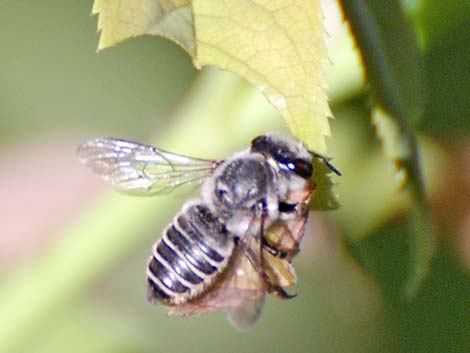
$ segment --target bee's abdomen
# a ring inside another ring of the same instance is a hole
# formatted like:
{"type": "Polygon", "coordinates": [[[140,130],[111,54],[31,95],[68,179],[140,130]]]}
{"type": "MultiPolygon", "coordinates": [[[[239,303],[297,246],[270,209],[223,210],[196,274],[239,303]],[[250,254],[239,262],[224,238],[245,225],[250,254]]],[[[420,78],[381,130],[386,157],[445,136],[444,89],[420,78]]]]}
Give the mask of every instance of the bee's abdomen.
{"type": "Polygon", "coordinates": [[[149,262],[147,271],[148,291],[148,300],[153,303],[178,304],[185,302],[196,296],[211,284],[216,277],[226,266],[233,249],[234,243],[227,233],[224,226],[218,218],[204,204],[197,204],[185,208],[165,230],[161,239],[154,245],[153,254],[149,262]]]}

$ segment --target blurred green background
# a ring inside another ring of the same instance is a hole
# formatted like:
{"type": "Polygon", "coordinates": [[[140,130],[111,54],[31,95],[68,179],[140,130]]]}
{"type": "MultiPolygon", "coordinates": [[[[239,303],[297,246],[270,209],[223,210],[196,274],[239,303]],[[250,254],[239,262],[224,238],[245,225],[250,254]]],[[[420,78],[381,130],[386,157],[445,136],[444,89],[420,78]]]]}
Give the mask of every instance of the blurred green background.
{"type": "Polygon", "coordinates": [[[288,302],[268,298],[259,323],[248,333],[235,332],[221,314],[180,319],[166,317],[164,309],[150,306],[145,299],[144,269],[151,244],[188,195],[173,195],[157,198],[134,198],[115,194],[78,163],[75,152],[81,141],[97,136],[117,136],[157,144],[172,151],[216,159],[245,146],[259,132],[284,129],[281,119],[259,94],[235,76],[215,70],[195,71],[188,56],[174,44],[161,38],[136,38],[97,54],[96,17],[90,17],[92,1],[1,1],[0,6],[0,175],[1,220],[0,235],[0,352],[137,352],[439,352],[470,352],[470,142],[468,98],[470,94],[470,44],[466,27],[470,13],[469,1],[404,1],[418,33],[425,66],[427,102],[419,131],[431,207],[437,231],[436,253],[428,278],[413,300],[404,300],[403,287],[410,267],[409,246],[404,223],[408,205],[397,184],[370,125],[370,101],[363,86],[352,46],[333,6],[327,0],[325,10],[333,65],[329,72],[331,102],[336,119],[331,122],[333,137],[329,142],[329,153],[344,176],[336,179],[343,207],[337,211],[312,214],[300,255],[295,259],[300,297],[288,302]]]}

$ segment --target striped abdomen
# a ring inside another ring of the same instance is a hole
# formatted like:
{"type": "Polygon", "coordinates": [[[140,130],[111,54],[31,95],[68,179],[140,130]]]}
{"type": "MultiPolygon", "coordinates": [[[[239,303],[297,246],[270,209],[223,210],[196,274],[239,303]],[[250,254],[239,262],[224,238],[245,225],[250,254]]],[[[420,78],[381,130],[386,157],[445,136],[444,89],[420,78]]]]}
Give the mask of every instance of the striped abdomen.
{"type": "Polygon", "coordinates": [[[170,305],[183,303],[195,297],[211,284],[220,272],[226,267],[234,246],[234,242],[219,219],[203,203],[184,205],[183,210],[165,230],[161,239],[154,244],[152,257],[149,262],[147,271],[148,291],[147,299],[152,303],[160,303],[170,305]]]}

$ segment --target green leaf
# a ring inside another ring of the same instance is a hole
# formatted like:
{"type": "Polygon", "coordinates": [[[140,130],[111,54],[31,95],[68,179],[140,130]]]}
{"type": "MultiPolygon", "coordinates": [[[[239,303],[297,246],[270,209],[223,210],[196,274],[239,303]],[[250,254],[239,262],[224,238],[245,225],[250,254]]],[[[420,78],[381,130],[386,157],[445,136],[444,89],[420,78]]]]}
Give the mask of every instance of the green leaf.
{"type": "Polygon", "coordinates": [[[303,0],[293,3],[289,0],[272,1],[250,0],[243,0],[226,2],[218,0],[194,0],[193,4],[197,45],[196,60],[200,65],[214,65],[238,74],[256,86],[280,113],[294,136],[303,141],[308,148],[320,153],[326,153],[324,137],[330,135],[328,120],[332,115],[329,108],[325,91],[325,81],[323,65],[327,60],[327,53],[324,41],[325,32],[322,25],[319,1],[303,0]]]}
{"type": "Polygon", "coordinates": [[[236,73],[254,85],[280,113],[294,136],[303,141],[308,148],[319,153],[326,153],[325,136],[330,136],[328,117],[332,116],[325,91],[326,84],[323,65],[327,62],[327,51],[324,41],[325,33],[321,20],[321,12],[318,0],[300,0],[293,3],[289,0],[270,2],[258,0],[241,0],[228,2],[217,0],[172,1],[164,0],[95,0],[93,13],[99,13],[98,27],[102,32],[98,49],[113,45],[127,38],[145,34],[158,35],[171,39],[184,48],[191,56],[196,67],[211,65],[236,73]]]}
{"type": "Polygon", "coordinates": [[[191,55],[194,55],[195,49],[195,43],[192,10],[191,5],[189,0],[95,0],[92,12],[94,14],[99,14],[98,28],[101,32],[100,40],[98,46],[98,50],[112,46],[126,39],[133,37],[147,34],[160,36],[171,39],[179,45],[191,55]]]}
{"type": "Polygon", "coordinates": [[[402,132],[400,127],[396,120],[379,108],[375,108],[372,112],[372,122],[376,128],[376,133],[381,140],[384,152],[387,158],[392,161],[394,167],[391,173],[394,173],[397,189],[400,189],[404,187],[408,181],[408,177],[406,169],[402,166],[402,159],[411,157],[409,155],[411,150],[408,140],[402,132]]]}
{"type": "Polygon", "coordinates": [[[334,183],[332,179],[332,172],[323,162],[316,158],[313,159],[315,172],[313,178],[316,188],[312,200],[310,204],[310,209],[315,210],[323,210],[323,211],[336,209],[340,207],[339,196],[334,189],[334,183]]]}

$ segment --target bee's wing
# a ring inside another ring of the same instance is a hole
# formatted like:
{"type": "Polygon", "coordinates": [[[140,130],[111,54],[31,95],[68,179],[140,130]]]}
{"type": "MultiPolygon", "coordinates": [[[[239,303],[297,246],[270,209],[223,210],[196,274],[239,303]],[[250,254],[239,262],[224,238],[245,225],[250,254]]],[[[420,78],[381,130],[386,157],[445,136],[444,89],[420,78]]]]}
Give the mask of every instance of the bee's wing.
{"type": "MultiPolygon", "coordinates": [[[[240,253],[236,259],[233,269],[233,274],[230,279],[225,285],[227,289],[236,292],[238,296],[238,302],[227,309],[227,318],[233,326],[240,330],[247,330],[257,320],[261,313],[266,293],[268,289],[266,281],[262,276],[262,270],[258,266],[260,265],[259,246],[250,254],[246,253],[243,247],[239,249],[240,253]],[[252,255],[256,256],[257,262],[253,262],[252,255]]],[[[251,240],[255,238],[250,236],[251,240]]]]}
{"type": "MultiPolygon", "coordinates": [[[[246,330],[257,320],[261,312],[266,293],[275,287],[283,288],[292,286],[296,281],[295,272],[288,259],[282,259],[271,254],[266,249],[261,247],[260,224],[260,218],[254,218],[249,227],[244,237],[239,240],[230,259],[228,266],[220,275],[208,290],[198,297],[186,303],[171,307],[170,314],[182,316],[220,311],[226,311],[228,319],[235,327],[241,330],[246,330]]],[[[281,245],[284,237],[291,237],[287,227],[276,227],[276,245],[281,245]]],[[[269,236],[271,229],[263,234],[269,236]]],[[[291,247],[290,241],[286,243],[291,247]]]]}
{"type": "Polygon", "coordinates": [[[271,292],[283,299],[294,297],[283,289],[294,285],[296,281],[295,271],[290,263],[290,250],[294,255],[299,247],[295,239],[300,236],[297,232],[303,232],[306,216],[287,222],[281,222],[272,226],[268,229],[264,229],[263,219],[256,218],[252,221],[246,235],[238,243],[238,249],[239,253],[233,266],[234,272],[230,277],[230,281],[226,283],[227,287],[236,288],[242,297],[237,305],[231,306],[227,311],[227,317],[232,324],[239,329],[244,330],[248,328],[256,321],[260,314],[266,293],[271,292]],[[284,247],[288,254],[288,258],[282,258],[272,255],[261,243],[261,237],[270,239],[273,233],[276,235],[271,239],[277,247],[284,247]]]}
{"type": "Polygon", "coordinates": [[[212,160],[199,159],[176,154],[148,145],[116,138],[97,138],[88,141],[80,146],[77,153],[81,162],[91,168],[94,172],[119,191],[128,192],[143,195],[151,195],[170,191],[180,186],[200,181],[211,174],[218,163],[212,160]]]}

